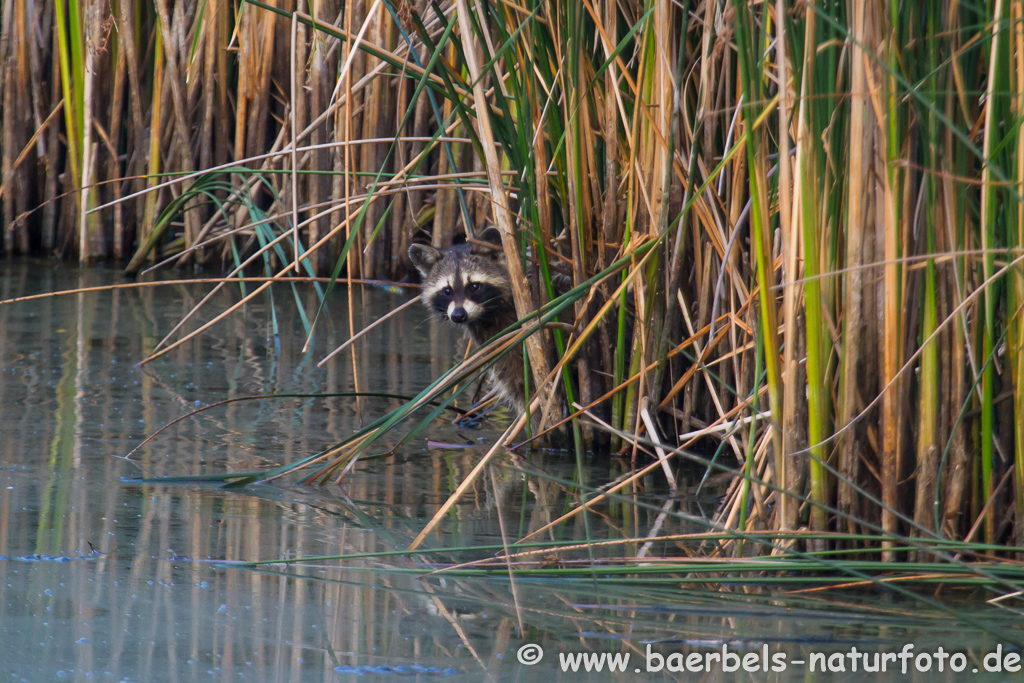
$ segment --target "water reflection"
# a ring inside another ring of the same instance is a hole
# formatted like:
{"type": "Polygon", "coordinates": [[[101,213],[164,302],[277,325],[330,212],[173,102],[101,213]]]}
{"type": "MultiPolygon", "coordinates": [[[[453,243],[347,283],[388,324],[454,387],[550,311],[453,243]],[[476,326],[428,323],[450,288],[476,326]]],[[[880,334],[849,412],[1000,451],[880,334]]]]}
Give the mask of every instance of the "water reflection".
{"type": "MultiPolygon", "coordinates": [[[[815,650],[892,649],[906,642],[959,649],[989,647],[994,638],[943,614],[920,611],[883,595],[839,600],[814,594],[781,598],[743,587],[713,590],[689,576],[625,583],[595,572],[560,581],[540,573],[511,583],[500,565],[481,575],[422,574],[481,556],[458,547],[502,544],[502,528],[516,538],[541,528],[568,508],[575,495],[568,487],[524,472],[541,468],[555,479],[605,482],[621,474],[623,465],[594,460],[575,473],[575,461],[557,453],[537,453],[528,464],[506,459],[487,471],[447,516],[427,545],[449,551],[411,556],[387,553],[405,548],[483,454],[483,448],[428,448],[427,442],[486,445],[501,432],[501,418],[479,429],[462,431],[440,420],[389,458],[366,459],[344,484],[311,489],[279,482],[231,492],[205,485],[154,486],[125,483],[123,478],[194,475],[263,468],[319,452],[399,403],[391,398],[285,398],[227,404],[175,425],[126,460],[119,459],[155,429],[200,406],[238,396],[368,391],[411,395],[442,373],[462,350],[460,336],[413,309],[377,328],[321,369],[314,363],[348,334],[347,290],[337,293],[308,355],[292,292],[284,287],[146,366],[136,366],[212,287],[203,284],[68,295],[0,307],[0,557],[0,672],[15,680],[245,681],[432,680],[580,680],[584,675],[559,671],[559,652],[630,653],[644,680],[681,679],[681,673],[648,673],[642,656],[650,643],[662,654],[706,652],[725,645],[743,653],[760,652],[763,645],[797,660],[815,650]],[[515,661],[523,642],[539,643],[548,653],[533,667],[515,661]],[[291,559],[253,569],[231,566],[230,561],[291,559]],[[303,557],[346,554],[347,558],[317,563],[303,557]]],[[[540,538],[544,540],[638,538],[655,522],[664,499],[653,478],[628,493],[647,508],[615,502],[540,538]]],[[[0,265],[0,298],[116,282],[113,272],[72,272],[38,264],[0,265]]],[[[355,326],[362,327],[405,299],[373,288],[352,291],[355,326]]],[[[238,299],[238,288],[225,290],[188,325],[197,326],[238,299]]],[[[992,608],[984,616],[1005,634],[1017,628],[1016,614],[992,608]]],[[[639,551],[640,543],[601,546],[591,552],[609,559],[639,551]]],[[[802,680],[807,670],[794,666],[784,672],[752,674],[758,680],[802,680]]],[[[535,568],[572,568],[572,559],[538,556],[535,568]]],[[[662,534],[701,531],[672,518],[662,521],[662,534]]],[[[310,317],[316,312],[316,294],[307,285],[297,294],[310,317]]],[[[905,675],[847,674],[841,680],[909,680],[905,675]]],[[[591,674],[585,680],[623,680],[623,675],[591,674]]],[[[732,680],[737,674],[714,672],[706,680],[732,680]]],[[[931,672],[917,680],[954,679],[931,672]]]]}

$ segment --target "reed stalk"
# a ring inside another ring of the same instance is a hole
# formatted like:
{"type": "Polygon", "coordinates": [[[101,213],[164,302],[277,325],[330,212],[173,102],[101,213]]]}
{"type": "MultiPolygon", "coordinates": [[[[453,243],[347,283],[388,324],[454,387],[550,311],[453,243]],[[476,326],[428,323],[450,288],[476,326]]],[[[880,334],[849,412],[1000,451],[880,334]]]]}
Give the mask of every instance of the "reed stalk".
{"type": "MultiPolygon", "coordinates": [[[[181,0],[36,3],[6,0],[0,38],[4,106],[0,114],[0,216],[4,257],[58,253],[84,261],[125,258],[131,275],[147,262],[286,277],[327,274],[318,316],[300,317],[304,335],[327,314],[330,288],[341,280],[402,278],[410,272],[404,253],[416,240],[444,246],[497,224],[523,328],[478,350],[421,396],[325,456],[297,461],[272,476],[313,466],[310,482],[351,472],[388,430],[425,427],[417,408],[449,400],[500,355],[525,344],[530,394],[566,397],[565,416],[538,399],[547,424],[567,423],[577,455],[621,453],[642,469],[659,449],[670,457],[653,472],[707,478],[720,466],[733,478],[710,524],[733,530],[773,529],[779,542],[724,545],[721,552],[877,551],[885,561],[933,554],[937,538],[964,539],[980,533],[988,553],[1024,538],[1024,268],[1024,142],[1018,131],[1024,99],[1024,2],[913,2],[714,2],[422,0],[343,3],[336,0],[181,0]],[[714,458],[683,466],[679,445],[714,458]],[[573,282],[572,295],[557,296],[561,275],[573,282]]],[[[245,307],[212,311],[204,298],[153,352],[176,348],[245,307]]],[[[240,282],[243,300],[282,305],[269,285],[240,282]]],[[[350,290],[352,345],[344,371],[356,385],[357,296],[350,290]]]]}

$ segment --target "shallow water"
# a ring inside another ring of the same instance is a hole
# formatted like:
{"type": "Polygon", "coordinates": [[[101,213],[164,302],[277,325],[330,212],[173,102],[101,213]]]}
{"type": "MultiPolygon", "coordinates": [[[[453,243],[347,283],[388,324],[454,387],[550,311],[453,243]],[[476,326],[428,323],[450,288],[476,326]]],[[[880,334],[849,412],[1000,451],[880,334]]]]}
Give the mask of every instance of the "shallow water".
{"type": "MultiPolygon", "coordinates": [[[[439,419],[388,458],[364,460],[343,484],[309,488],[282,481],[229,491],[205,484],[141,485],[130,478],[195,475],[265,468],[319,452],[399,403],[387,398],[279,398],[230,403],[178,423],[123,460],[148,434],[190,411],[232,397],[359,391],[412,395],[445,370],[463,348],[460,337],[416,308],[405,310],[320,369],[316,361],[348,336],[348,292],[337,289],[307,355],[295,297],[312,317],[316,309],[315,291],[305,284],[296,294],[284,286],[147,365],[136,366],[213,286],[191,284],[76,294],[0,306],[0,681],[77,681],[622,680],[626,679],[805,680],[812,652],[893,651],[913,642],[916,654],[943,649],[968,653],[967,677],[994,644],[1019,640],[1017,612],[961,601],[953,615],[884,593],[783,595],[736,586],[715,591],[699,583],[614,581],[598,573],[576,579],[518,578],[513,584],[501,568],[483,576],[422,576],[425,570],[484,556],[479,550],[427,555],[377,554],[405,549],[507,424],[500,414],[478,428],[461,430],[439,419]],[[723,645],[732,653],[786,655],[786,671],[712,674],[669,673],[643,656],[721,652],[723,645]],[[626,674],[562,672],[559,657],[582,652],[631,654],[626,674]],[[255,569],[225,563],[324,555],[364,555],[329,561],[278,563],[255,569]],[[524,644],[539,644],[547,654],[535,665],[520,664],[516,655],[524,644]]],[[[622,473],[624,464],[596,458],[576,473],[574,457],[544,451],[489,467],[440,525],[425,547],[502,546],[502,527],[516,539],[566,511],[574,494],[556,479],[600,484],[622,473]]],[[[654,522],[665,494],[654,478],[628,494],[648,507],[605,507],[546,539],[641,537],[654,522]]],[[[113,271],[55,269],[49,264],[0,262],[0,299],[119,282],[113,271]]],[[[354,323],[359,329],[407,298],[365,286],[352,295],[354,323]]],[[[957,680],[952,674],[920,673],[849,673],[817,675],[818,680],[957,680]]],[[[240,298],[237,286],[221,291],[198,318],[205,322],[240,298]]],[[[701,528],[669,518],[660,533],[700,532],[701,528]]],[[[599,548],[604,557],[637,552],[639,543],[599,548]]],[[[696,500],[687,511],[697,515],[713,510],[713,501],[696,500]]]]}

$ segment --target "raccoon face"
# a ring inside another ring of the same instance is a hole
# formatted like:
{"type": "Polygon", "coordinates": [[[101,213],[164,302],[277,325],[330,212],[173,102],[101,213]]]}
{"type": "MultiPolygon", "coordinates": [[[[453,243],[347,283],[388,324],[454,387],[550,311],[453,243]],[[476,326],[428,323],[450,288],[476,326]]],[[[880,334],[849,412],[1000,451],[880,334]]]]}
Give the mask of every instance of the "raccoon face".
{"type": "MultiPolygon", "coordinates": [[[[452,322],[460,325],[491,322],[509,310],[511,305],[511,289],[500,251],[464,244],[441,250],[428,245],[413,244],[409,250],[410,259],[424,277],[421,301],[429,309],[443,315],[452,322]]],[[[480,235],[482,240],[500,246],[500,236],[493,226],[480,235]]]]}
{"type": "Polygon", "coordinates": [[[446,315],[451,322],[458,324],[471,324],[487,318],[493,313],[505,307],[502,289],[494,284],[483,281],[476,275],[458,270],[450,277],[442,278],[423,292],[424,302],[434,311],[446,315]]]}

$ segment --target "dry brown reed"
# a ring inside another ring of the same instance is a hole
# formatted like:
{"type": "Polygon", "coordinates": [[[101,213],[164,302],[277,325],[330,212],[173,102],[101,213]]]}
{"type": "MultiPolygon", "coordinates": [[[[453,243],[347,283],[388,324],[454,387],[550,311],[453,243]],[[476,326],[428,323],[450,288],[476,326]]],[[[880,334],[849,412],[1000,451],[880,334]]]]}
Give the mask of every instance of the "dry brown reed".
{"type": "MultiPolygon", "coordinates": [[[[132,274],[155,262],[226,268],[234,278],[264,268],[268,277],[401,278],[413,239],[444,245],[494,221],[502,233],[521,317],[541,309],[545,318],[527,322],[526,357],[539,412],[547,389],[560,383],[578,418],[570,422],[578,454],[610,432],[611,451],[631,458],[662,453],[657,469],[682,478],[691,468],[668,462],[687,447],[735,478],[713,522],[743,532],[808,530],[820,546],[874,544],[863,540],[826,540],[827,531],[869,535],[889,548],[911,538],[979,538],[990,544],[1024,545],[1024,269],[1024,136],[1018,134],[1024,100],[1024,2],[794,2],[482,0],[342,2],[338,0],[5,1],[1,20],[0,209],[4,255],[48,254],[128,261],[132,274]],[[570,273],[578,288],[552,305],[551,273],[570,273]]],[[[360,435],[316,479],[348,470],[374,438],[360,435]]],[[[484,354],[430,389],[460,386],[491,357],[484,354]]],[[[237,310],[241,302],[198,329],[176,328],[159,354],[237,310]]]]}

